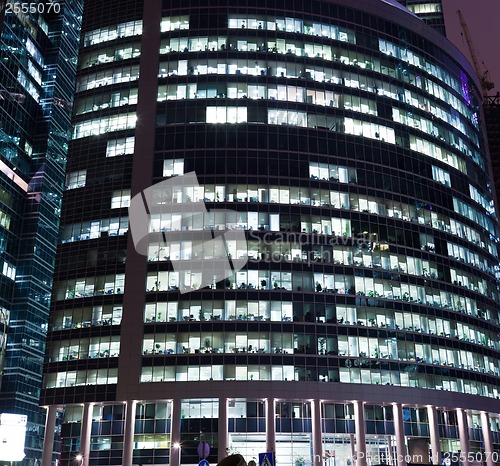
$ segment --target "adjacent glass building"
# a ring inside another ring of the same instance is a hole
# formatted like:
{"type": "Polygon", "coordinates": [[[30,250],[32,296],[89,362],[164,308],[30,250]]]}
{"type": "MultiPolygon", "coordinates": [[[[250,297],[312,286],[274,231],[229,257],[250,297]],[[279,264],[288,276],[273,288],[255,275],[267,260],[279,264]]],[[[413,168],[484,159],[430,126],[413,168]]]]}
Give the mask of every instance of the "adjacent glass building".
{"type": "Polygon", "coordinates": [[[492,166],[493,180],[495,184],[495,188],[497,199],[500,195],[500,92],[495,95],[487,96],[484,101],[484,107],[486,126],[491,160],[492,166]]]}
{"type": "Polygon", "coordinates": [[[427,0],[397,0],[403,5],[407,7],[411,11],[421,18],[424,22],[440,32],[444,35],[446,35],[446,31],[444,17],[442,0],[435,0],[431,1],[427,0]]]}
{"type": "Polygon", "coordinates": [[[293,1],[189,1],[86,1],[74,109],[74,138],[70,143],[62,225],[51,310],[42,404],[48,409],[43,465],[50,464],[53,441],[61,439],[60,465],[71,465],[80,453],[85,465],[198,464],[197,445],[204,440],[212,447],[208,459],[212,464],[231,452],[239,452],[249,460],[264,452],[275,452],[278,465],[322,464],[347,465],[427,463],[437,464],[461,452],[466,464],[482,460],[493,466],[500,448],[498,258],[498,230],[477,80],[469,63],[448,41],[393,0],[354,3],[347,0],[293,1]],[[177,214],[150,210],[147,257],[137,253],[129,231],[130,198],[162,180],[175,180],[194,170],[200,186],[183,186],[171,193],[168,203],[180,206],[177,214]],[[203,277],[189,263],[196,258],[217,263],[243,259],[249,263],[224,280],[199,288],[203,277]],[[194,240],[208,230],[215,237],[225,232],[225,248],[216,248],[214,240],[194,249],[194,240]],[[204,203],[207,210],[202,216],[182,215],[193,203],[204,203]],[[245,233],[245,241],[232,240],[234,231],[245,233]]]}
{"type": "Polygon", "coordinates": [[[69,3],[62,1],[57,3],[35,2],[22,6],[20,2],[1,2],[0,75],[0,367],[1,373],[0,412],[26,415],[28,419],[24,465],[32,465],[41,458],[44,434],[45,412],[39,405],[54,265],[59,233],[59,220],[64,181],[67,144],[71,134],[71,112],[76,72],[76,60],[82,9],[81,0],[73,0],[69,3]]]}

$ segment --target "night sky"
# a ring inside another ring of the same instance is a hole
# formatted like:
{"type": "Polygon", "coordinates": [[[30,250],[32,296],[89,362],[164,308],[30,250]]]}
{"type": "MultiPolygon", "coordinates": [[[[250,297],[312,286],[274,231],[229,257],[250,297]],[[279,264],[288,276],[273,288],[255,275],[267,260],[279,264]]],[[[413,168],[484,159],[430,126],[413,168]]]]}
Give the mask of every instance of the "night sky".
{"type": "Polygon", "coordinates": [[[446,25],[448,38],[462,51],[467,58],[471,61],[470,56],[465,38],[461,34],[462,30],[460,24],[459,18],[456,12],[460,8],[466,21],[480,63],[483,69],[489,69],[491,81],[495,84],[495,88],[489,92],[490,95],[494,94],[500,90],[500,0],[443,0],[446,25]],[[484,62],[485,66],[480,62],[484,62]]]}

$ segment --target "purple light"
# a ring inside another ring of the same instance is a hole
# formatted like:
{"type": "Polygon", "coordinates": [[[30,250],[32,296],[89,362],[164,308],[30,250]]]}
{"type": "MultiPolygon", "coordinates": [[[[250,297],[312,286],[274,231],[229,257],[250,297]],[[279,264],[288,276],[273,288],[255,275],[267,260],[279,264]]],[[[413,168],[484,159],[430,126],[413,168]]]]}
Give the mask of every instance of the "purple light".
{"type": "Polygon", "coordinates": [[[463,96],[466,101],[470,106],[471,101],[470,98],[468,82],[468,79],[466,75],[462,70],[460,74],[462,86],[462,90],[463,96]]]}

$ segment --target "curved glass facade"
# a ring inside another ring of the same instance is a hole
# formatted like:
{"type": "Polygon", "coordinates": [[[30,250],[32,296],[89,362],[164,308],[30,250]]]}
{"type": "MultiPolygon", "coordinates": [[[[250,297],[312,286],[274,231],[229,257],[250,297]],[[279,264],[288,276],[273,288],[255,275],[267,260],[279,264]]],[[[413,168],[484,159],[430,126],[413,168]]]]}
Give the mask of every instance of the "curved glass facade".
{"type": "Polygon", "coordinates": [[[79,452],[88,464],[197,464],[197,444],[205,439],[211,446],[210,462],[236,451],[250,459],[268,451],[284,466],[328,462],[331,466],[426,463],[438,464],[449,455],[462,455],[466,462],[484,461],[494,466],[500,445],[498,261],[498,227],[479,103],[480,93],[469,63],[442,37],[392,1],[354,7],[344,0],[295,3],[293,7],[277,0],[261,6],[244,2],[164,2],[111,2],[112,16],[93,0],[86,4],[68,171],[43,394],[50,416],[63,415],[61,465],[69,464],[79,452]],[[176,185],[167,199],[170,211],[150,210],[146,255],[139,255],[128,232],[135,219],[128,209],[135,196],[159,181],[178,180],[195,171],[199,185],[176,185]],[[246,265],[223,279],[210,280],[191,264],[245,261],[246,265]],[[200,204],[206,207],[197,215],[184,214],[200,204]],[[199,239],[208,231],[214,239],[200,245],[199,239]]]}

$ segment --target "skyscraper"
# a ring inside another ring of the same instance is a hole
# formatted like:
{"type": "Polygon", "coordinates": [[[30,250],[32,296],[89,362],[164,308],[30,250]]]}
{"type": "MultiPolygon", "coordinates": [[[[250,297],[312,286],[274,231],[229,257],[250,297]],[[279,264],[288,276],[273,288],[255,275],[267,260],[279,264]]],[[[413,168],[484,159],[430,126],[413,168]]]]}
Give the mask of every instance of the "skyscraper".
{"type": "Polygon", "coordinates": [[[2,30],[0,52],[0,303],[0,332],[2,336],[1,358],[2,368],[0,400],[0,412],[27,415],[26,458],[24,464],[33,464],[34,460],[41,457],[46,412],[39,407],[39,402],[51,290],[57,242],[67,143],[71,134],[71,109],[76,71],[76,58],[81,15],[81,1],[53,3],[31,3],[33,11],[26,10],[26,4],[2,2],[2,30]]]}
{"type": "Polygon", "coordinates": [[[86,1],[75,104],[74,137],[69,149],[67,183],[62,212],[62,240],[58,252],[42,403],[49,409],[43,463],[49,465],[57,416],[62,416],[60,465],[70,465],[79,454],[86,465],[195,464],[207,453],[211,463],[236,450],[249,459],[273,451],[279,465],[321,464],[356,465],[426,463],[440,464],[460,454],[466,464],[481,458],[493,466],[500,441],[499,348],[497,219],[492,200],[483,120],[476,110],[481,96],[472,68],[454,46],[393,0],[361,2],[322,0],[308,2],[186,1],[86,1]],[[231,262],[235,273],[207,284],[205,262],[217,270],[231,262]],[[141,218],[127,210],[131,203],[145,202],[141,218]],[[152,193],[150,187],[162,181],[169,186],[152,193]],[[146,231],[139,245],[136,229],[146,231]]]}
{"type": "Polygon", "coordinates": [[[446,31],[443,10],[442,0],[435,0],[431,1],[427,0],[397,0],[403,5],[422,19],[427,24],[440,32],[441,34],[446,35],[446,31]]]}
{"type": "Polygon", "coordinates": [[[493,173],[493,179],[495,187],[497,199],[499,199],[500,193],[500,93],[496,93],[498,94],[489,96],[484,99],[484,107],[486,126],[492,165],[493,173]]]}

